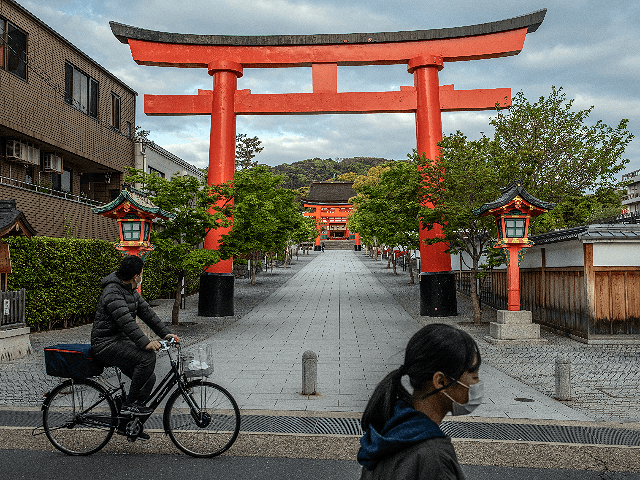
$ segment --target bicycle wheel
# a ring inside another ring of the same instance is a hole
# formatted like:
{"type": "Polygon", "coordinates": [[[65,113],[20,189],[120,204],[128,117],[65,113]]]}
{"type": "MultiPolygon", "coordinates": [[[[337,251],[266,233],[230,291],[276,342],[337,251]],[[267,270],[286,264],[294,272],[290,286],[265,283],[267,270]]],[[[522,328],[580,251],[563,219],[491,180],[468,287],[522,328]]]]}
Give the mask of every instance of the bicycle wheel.
{"type": "Polygon", "coordinates": [[[184,396],[179,388],[172,394],[167,403],[164,414],[164,426],[171,439],[180,450],[189,455],[196,457],[213,457],[221,454],[231,447],[238,435],[240,427],[240,411],[234,398],[222,387],[213,383],[200,380],[190,381],[186,386],[188,394],[184,396]]]}
{"type": "Polygon", "coordinates": [[[116,407],[111,397],[103,387],[94,381],[89,379],[68,380],[55,387],[47,396],[43,405],[43,426],[47,437],[56,448],[69,455],[89,455],[96,452],[106,445],[112,436],[115,428],[116,407]]]}

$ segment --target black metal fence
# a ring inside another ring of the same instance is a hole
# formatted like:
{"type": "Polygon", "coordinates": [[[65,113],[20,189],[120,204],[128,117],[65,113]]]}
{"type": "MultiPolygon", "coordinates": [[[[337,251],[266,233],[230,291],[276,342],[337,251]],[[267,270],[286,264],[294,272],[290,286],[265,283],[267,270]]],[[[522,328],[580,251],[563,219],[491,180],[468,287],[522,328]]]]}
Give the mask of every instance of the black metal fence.
{"type": "Polygon", "coordinates": [[[0,329],[8,329],[12,328],[25,327],[25,290],[24,288],[18,291],[6,291],[0,292],[0,329]]]}

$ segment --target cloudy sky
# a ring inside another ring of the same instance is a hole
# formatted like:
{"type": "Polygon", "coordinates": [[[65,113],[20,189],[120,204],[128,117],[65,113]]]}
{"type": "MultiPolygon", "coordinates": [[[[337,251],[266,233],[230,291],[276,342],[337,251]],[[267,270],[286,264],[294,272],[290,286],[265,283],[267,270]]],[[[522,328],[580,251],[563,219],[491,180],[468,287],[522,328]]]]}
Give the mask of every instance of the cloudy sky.
{"type": "MultiPolygon", "coordinates": [[[[441,1],[335,0],[18,0],[22,5],[139,93],[136,124],[151,132],[150,139],[198,167],[208,164],[209,117],[145,117],[142,106],[144,94],[196,94],[198,89],[211,89],[212,81],[205,69],[181,69],[138,66],[133,60],[128,46],[120,43],[110,32],[109,20],[152,30],[200,34],[260,35],[378,32],[452,27],[496,21],[547,8],[547,16],[537,32],[527,35],[523,51],[517,56],[498,59],[448,63],[440,73],[440,84],[455,84],[456,89],[508,87],[532,100],[549,93],[552,86],[562,87],[577,109],[595,107],[589,119],[616,126],[622,117],[630,120],[629,128],[638,138],[629,145],[625,157],[631,159],[626,171],[640,170],[640,2],[623,0],[510,0],[441,1]]],[[[372,115],[282,116],[238,116],[237,132],[260,137],[265,149],[256,159],[271,166],[312,158],[341,158],[364,156],[403,159],[415,146],[415,127],[413,114],[380,114],[372,115]]],[[[338,72],[338,91],[387,91],[414,84],[404,65],[376,67],[339,67],[338,72]]],[[[311,68],[290,69],[247,69],[237,83],[239,89],[249,88],[254,93],[311,92],[311,68]]],[[[459,112],[442,114],[444,134],[460,130],[472,139],[491,132],[488,122],[492,112],[459,112]]]]}

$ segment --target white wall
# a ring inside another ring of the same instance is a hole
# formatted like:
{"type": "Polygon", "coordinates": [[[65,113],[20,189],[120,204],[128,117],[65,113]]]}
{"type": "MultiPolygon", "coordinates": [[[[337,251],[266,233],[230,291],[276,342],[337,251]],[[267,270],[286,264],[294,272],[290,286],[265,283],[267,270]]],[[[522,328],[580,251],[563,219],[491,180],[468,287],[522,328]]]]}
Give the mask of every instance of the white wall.
{"type": "Polygon", "coordinates": [[[621,242],[611,243],[599,242],[593,244],[593,262],[594,266],[640,266],[640,242],[621,242]]]}
{"type": "Polygon", "coordinates": [[[542,245],[545,249],[546,267],[567,267],[571,266],[584,267],[584,254],[582,241],[576,239],[568,241],[542,245]]]}
{"type": "MultiPolygon", "coordinates": [[[[462,270],[470,270],[472,263],[471,257],[467,253],[462,253],[462,259],[463,261],[462,266],[462,270]]],[[[451,256],[452,270],[456,271],[460,270],[460,254],[452,255],[451,256]]],[[[483,255],[480,259],[479,264],[482,264],[487,262],[486,258],[487,257],[483,255]]],[[[495,270],[506,269],[506,265],[502,265],[495,268],[495,270]]]]}
{"type": "Polygon", "coordinates": [[[142,155],[141,146],[141,142],[135,142],[135,168],[146,171],[144,173],[150,173],[149,167],[164,174],[164,178],[168,180],[173,176],[177,174],[181,175],[186,174],[200,179],[204,178],[204,173],[194,166],[188,163],[164,149],[152,143],[145,144],[145,153],[142,155]]]}
{"type": "MultiPolygon", "coordinates": [[[[542,264],[541,248],[545,248],[545,253],[546,267],[557,267],[584,266],[584,258],[582,242],[578,240],[539,245],[535,245],[528,249],[521,262],[520,268],[540,268],[542,264]]],[[[456,271],[460,269],[460,255],[451,255],[452,266],[452,270],[456,271]]],[[[467,265],[463,263],[462,270],[470,270],[471,262],[469,255],[463,253],[463,259],[467,265]]],[[[486,258],[483,256],[480,261],[481,264],[486,262],[486,258]]],[[[497,270],[507,268],[504,264],[497,268],[497,270]]],[[[638,255],[640,258],[640,251],[638,255]]]]}

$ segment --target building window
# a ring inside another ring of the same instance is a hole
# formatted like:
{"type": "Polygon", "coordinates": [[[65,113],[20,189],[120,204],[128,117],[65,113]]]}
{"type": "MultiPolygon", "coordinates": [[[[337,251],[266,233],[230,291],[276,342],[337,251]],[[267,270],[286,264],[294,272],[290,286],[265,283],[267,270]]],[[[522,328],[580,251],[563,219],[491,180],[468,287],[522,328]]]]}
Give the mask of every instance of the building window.
{"type": "Polygon", "coordinates": [[[165,178],[165,174],[162,172],[152,167],[148,167],[149,172],[148,173],[152,175],[156,175],[162,178],[165,178]]]}
{"type": "Polygon", "coordinates": [[[27,79],[27,34],[21,30],[12,23],[0,17],[0,68],[1,68],[25,80],[27,79]]]}
{"type": "Polygon", "coordinates": [[[131,138],[132,134],[132,126],[131,122],[126,121],[126,134],[127,138],[131,138]]]}
{"type": "Polygon", "coordinates": [[[111,125],[115,130],[120,131],[120,118],[121,110],[120,106],[121,104],[120,97],[112,92],[111,95],[111,125]]]}
{"type": "Polygon", "coordinates": [[[25,183],[32,184],[34,183],[34,168],[32,167],[26,167],[25,170],[25,183]]]}
{"type": "Polygon", "coordinates": [[[72,192],[72,171],[69,169],[64,169],[62,174],[61,175],[61,191],[62,191],[70,193],[72,192]]]}
{"type": "Polygon", "coordinates": [[[98,105],[98,82],[81,71],[74,66],[67,62],[65,65],[65,101],[77,109],[97,119],[98,105]]]}

